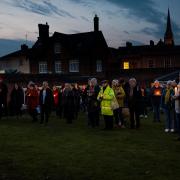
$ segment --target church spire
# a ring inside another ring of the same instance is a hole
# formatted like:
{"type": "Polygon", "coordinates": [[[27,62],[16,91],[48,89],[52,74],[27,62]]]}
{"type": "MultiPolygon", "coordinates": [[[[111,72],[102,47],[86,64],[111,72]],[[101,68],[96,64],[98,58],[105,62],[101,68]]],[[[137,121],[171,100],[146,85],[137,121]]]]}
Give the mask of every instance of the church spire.
{"type": "Polygon", "coordinates": [[[166,31],[164,37],[164,41],[165,45],[174,45],[174,41],[172,29],[171,25],[171,21],[169,7],[168,9],[167,24],[166,31]]]}

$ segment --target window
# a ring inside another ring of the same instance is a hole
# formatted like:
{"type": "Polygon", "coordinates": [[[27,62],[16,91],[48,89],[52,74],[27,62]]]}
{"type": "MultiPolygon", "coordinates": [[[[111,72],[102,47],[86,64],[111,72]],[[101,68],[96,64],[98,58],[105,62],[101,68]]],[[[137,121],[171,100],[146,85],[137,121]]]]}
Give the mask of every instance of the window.
{"type": "Polygon", "coordinates": [[[128,63],[127,61],[123,63],[123,69],[129,69],[129,61],[128,63]]]}
{"type": "Polygon", "coordinates": [[[148,62],[149,64],[149,68],[154,68],[154,62],[151,58],[148,62]]]}
{"type": "Polygon", "coordinates": [[[69,63],[69,72],[79,72],[79,61],[77,60],[70,60],[69,63]]]}
{"type": "Polygon", "coordinates": [[[102,72],[102,61],[101,60],[97,60],[96,63],[96,72],[102,72]]]}
{"type": "Polygon", "coordinates": [[[55,64],[55,73],[61,73],[62,71],[61,62],[60,61],[56,61],[55,64]]]}
{"type": "Polygon", "coordinates": [[[39,73],[44,74],[42,73],[47,73],[47,62],[39,62],[39,73]]]}
{"type": "Polygon", "coordinates": [[[54,53],[57,54],[61,53],[61,44],[59,43],[55,43],[54,48],[54,53]]]}

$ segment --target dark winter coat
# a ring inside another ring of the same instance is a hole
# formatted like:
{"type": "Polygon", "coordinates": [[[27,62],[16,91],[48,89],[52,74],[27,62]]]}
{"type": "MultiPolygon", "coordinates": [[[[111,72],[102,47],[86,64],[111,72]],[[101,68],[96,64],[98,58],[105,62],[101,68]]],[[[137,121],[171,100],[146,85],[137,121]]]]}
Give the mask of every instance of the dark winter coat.
{"type": "Polygon", "coordinates": [[[100,91],[100,88],[97,84],[95,87],[91,87],[89,86],[87,90],[87,111],[90,112],[94,112],[98,110],[100,110],[100,104],[98,100],[97,101],[97,97],[100,91]]]}
{"type": "Polygon", "coordinates": [[[127,90],[127,93],[126,93],[128,105],[129,108],[141,109],[142,103],[141,105],[142,99],[142,95],[141,90],[139,86],[135,86],[133,89],[133,96],[130,96],[130,86],[127,90]]]}
{"type": "Polygon", "coordinates": [[[47,88],[46,91],[46,95],[44,104],[43,103],[43,88],[40,92],[39,98],[39,102],[40,106],[44,105],[45,107],[50,110],[52,109],[53,105],[53,94],[50,88],[47,88]]]}
{"type": "Polygon", "coordinates": [[[64,111],[64,117],[68,119],[72,119],[74,118],[75,108],[76,102],[75,104],[75,99],[74,94],[72,90],[69,90],[65,89],[62,95],[62,100],[64,111]]]}
{"type": "Polygon", "coordinates": [[[162,87],[155,88],[157,87],[152,87],[150,93],[150,94],[152,105],[160,105],[161,103],[162,89],[163,91],[162,87]],[[160,92],[158,93],[160,95],[157,95],[157,93],[155,92],[160,92]]]}

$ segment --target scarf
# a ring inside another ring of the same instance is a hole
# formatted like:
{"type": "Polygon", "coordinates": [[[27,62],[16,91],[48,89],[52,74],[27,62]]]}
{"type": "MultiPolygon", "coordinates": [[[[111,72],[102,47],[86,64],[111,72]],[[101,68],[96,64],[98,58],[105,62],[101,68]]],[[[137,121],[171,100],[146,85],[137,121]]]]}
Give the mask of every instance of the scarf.
{"type": "Polygon", "coordinates": [[[166,90],[165,99],[165,104],[169,104],[168,103],[170,99],[170,93],[171,89],[170,88],[166,90]]]}

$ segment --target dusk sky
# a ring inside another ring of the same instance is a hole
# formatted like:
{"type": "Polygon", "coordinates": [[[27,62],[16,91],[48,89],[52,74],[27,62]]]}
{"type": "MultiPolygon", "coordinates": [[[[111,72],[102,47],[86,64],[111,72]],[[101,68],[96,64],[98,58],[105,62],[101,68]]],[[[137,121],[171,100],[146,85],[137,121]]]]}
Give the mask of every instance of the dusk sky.
{"type": "Polygon", "coordinates": [[[100,19],[100,29],[102,31],[109,46],[114,47],[124,46],[126,41],[130,41],[134,44],[149,44],[149,40],[154,40],[156,44],[161,37],[163,39],[166,26],[166,20],[168,8],[169,6],[171,17],[173,30],[174,34],[175,44],[180,44],[180,0],[0,0],[0,56],[19,49],[21,44],[26,43],[26,33],[29,46],[36,41],[38,36],[38,23],[44,24],[48,22],[50,29],[50,36],[55,31],[69,34],[92,31],[93,29],[93,18],[96,13],[100,19]]]}

